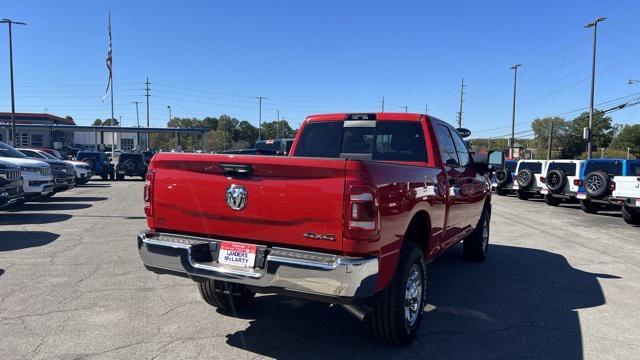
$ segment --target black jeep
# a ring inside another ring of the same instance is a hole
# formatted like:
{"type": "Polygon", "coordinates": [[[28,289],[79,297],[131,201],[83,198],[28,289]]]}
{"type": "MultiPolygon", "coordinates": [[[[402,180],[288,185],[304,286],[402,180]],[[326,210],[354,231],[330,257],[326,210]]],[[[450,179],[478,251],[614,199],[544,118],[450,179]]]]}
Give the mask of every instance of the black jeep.
{"type": "Polygon", "coordinates": [[[118,162],[116,166],[116,180],[124,180],[125,176],[138,176],[144,179],[147,172],[147,165],[144,154],[140,153],[122,153],[119,157],[118,162]]]}

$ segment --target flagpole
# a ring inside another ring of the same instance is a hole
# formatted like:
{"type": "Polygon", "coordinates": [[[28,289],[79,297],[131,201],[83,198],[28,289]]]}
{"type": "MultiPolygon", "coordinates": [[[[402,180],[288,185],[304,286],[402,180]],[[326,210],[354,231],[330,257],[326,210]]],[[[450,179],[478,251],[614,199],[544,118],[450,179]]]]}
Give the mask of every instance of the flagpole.
{"type": "MultiPolygon", "coordinates": [[[[111,13],[109,10],[109,46],[111,53],[111,57],[110,80],[110,90],[111,112],[111,126],[115,127],[113,123],[115,121],[114,110],[113,84],[113,74],[112,49],[111,26],[111,13]]],[[[112,140],[111,155],[112,161],[115,161],[115,131],[112,130],[112,140]]]]}

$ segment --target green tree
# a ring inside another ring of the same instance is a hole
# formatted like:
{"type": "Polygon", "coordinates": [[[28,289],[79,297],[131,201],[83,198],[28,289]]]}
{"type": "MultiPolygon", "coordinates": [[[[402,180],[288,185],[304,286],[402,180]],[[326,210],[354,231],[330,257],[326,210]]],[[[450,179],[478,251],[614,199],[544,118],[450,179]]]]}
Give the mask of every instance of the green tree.
{"type": "Polygon", "coordinates": [[[610,145],[611,149],[626,151],[628,147],[631,153],[636,156],[640,155],[640,124],[635,124],[633,125],[626,125],[622,127],[617,136],[613,140],[610,145]]]}
{"type": "Polygon", "coordinates": [[[106,119],[102,122],[101,126],[117,126],[119,125],[119,121],[116,119],[106,119]]]}
{"type": "Polygon", "coordinates": [[[98,118],[99,119],[95,119],[92,125],[95,126],[102,126],[102,120],[98,118]]]}
{"type": "MultiPolygon", "coordinates": [[[[583,139],[583,128],[588,127],[588,112],[584,112],[573,120],[567,124],[567,136],[563,143],[561,156],[564,158],[578,158],[586,151],[587,141],[583,139]]],[[[603,111],[594,111],[593,118],[592,138],[595,151],[599,149],[608,147],[612,140],[614,131],[612,124],[612,120],[610,116],[606,116],[603,111]]]]}
{"type": "MultiPolygon", "coordinates": [[[[538,118],[534,119],[531,125],[534,132],[534,147],[539,157],[546,158],[548,143],[552,125],[553,125],[553,148],[556,149],[563,145],[567,132],[568,126],[564,118],[558,117],[547,117],[543,118],[538,118]]],[[[552,158],[557,157],[552,148],[552,158]]]]}

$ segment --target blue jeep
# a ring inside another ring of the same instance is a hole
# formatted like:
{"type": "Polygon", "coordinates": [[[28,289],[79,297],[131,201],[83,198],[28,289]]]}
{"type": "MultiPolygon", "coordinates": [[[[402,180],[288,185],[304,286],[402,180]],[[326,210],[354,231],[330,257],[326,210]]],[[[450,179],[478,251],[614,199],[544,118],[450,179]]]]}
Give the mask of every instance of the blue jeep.
{"type": "Polygon", "coordinates": [[[76,160],[85,162],[90,165],[92,170],[94,174],[100,176],[103,180],[112,179],[114,178],[114,167],[111,163],[107,154],[103,152],[97,151],[86,151],[82,150],[84,151],[79,151],[76,155],[76,160]]]}
{"type": "Polygon", "coordinates": [[[588,159],[583,162],[578,179],[574,179],[574,184],[578,186],[578,191],[576,196],[580,201],[581,208],[584,212],[593,214],[598,212],[603,206],[611,204],[620,205],[617,201],[613,200],[610,196],[615,188],[615,183],[612,177],[620,176],[624,173],[627,160],[621,159],[588,159]]]}
{"type": "Polygon", "coordinates": [[[504,168],[497,170],[494,175],[492,181],[492,185],[495,189],[497,194],[503,196],[514,191],[513,189],[513,185],[515,177],[515,172],[517,165],[517,160],[506,160],[504,164],[504,168]]]}

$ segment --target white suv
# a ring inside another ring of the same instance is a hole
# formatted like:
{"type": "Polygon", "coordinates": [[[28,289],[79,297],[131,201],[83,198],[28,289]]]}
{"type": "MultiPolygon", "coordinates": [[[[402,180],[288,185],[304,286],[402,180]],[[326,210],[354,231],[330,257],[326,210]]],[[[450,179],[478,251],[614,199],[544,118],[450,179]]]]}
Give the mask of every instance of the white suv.
{"type": "Polygon", "coordinates": [[[527,200],[532,196],[539,194],[544,185],[544,174],[548,160],[519,160],[517,164],[513,188],[517,191],[518,197],[523,200],[527,200]]]}
{"type": "Polygon", "coordinates": [[[612,180],[614,185],[612,186],[614,190],[612,191],[611,198],[614,201],[618,201],[622,203],[622,214],[624,221],[630,224],[640,225],[640,160],[627,160],[624,165],[623,176],[614,176],[612,180]]]}
{"type": "Polygon", "coordinates": [[[579,184],[574,181],[579,178],[583,160],[549,160],[544,171],[545,174],[543,180],[544,185],[541,191],[547,204],[553,206],[557,206],[563,200],[575,201],[579,188],[579,184]]]}
{"type": "Polygon", "coordinates": [[[53,177],[50,166],[45,162],[29,159],[24,155],[5,143],[0,142],[0,160],[2,160],[20,166],[23,182],[23,186],[24,194],[27,199],[37,198],[52,193],[54,189],[53,177]]]}

